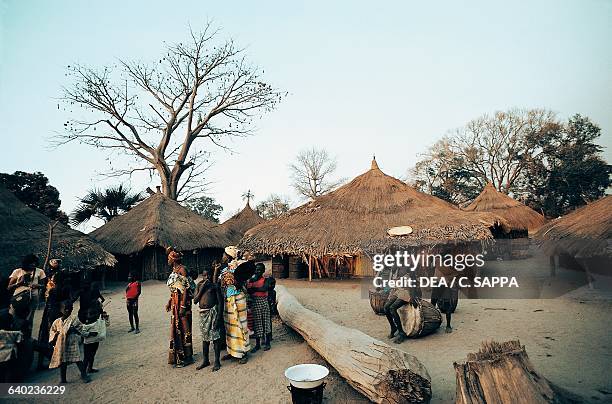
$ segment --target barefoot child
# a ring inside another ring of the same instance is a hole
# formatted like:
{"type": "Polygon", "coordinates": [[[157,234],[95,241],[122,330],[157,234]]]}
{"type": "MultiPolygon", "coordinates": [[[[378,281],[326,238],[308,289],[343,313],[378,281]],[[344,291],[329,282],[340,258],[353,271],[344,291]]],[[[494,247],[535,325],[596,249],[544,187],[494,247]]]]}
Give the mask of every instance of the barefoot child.
{"type": "Polygon", "coordinates": [[[141,293],[141,285],[139,281],[137,281],[131,272],[128,277],[128,284],[126,288],[126,301],[129,320],[131,328],[128,332],[133,332],[136,334],[140,333],[139,328],[138,303],[138,299],[141,293]]]}
{"type": "Polygon", "coordinates": [[[194,300],[199,306],[200,320],[200,325],[203,341],[202,345],[203,349],[203,362],[195,370],[199,370],[210,365],[209,354],[210,343],[212,340],[215,355],[214,364],[212,371],[217,371],[220,367],[221,335],[221,329],[223,326],[223,299],[220,288],[217,283],[213,282],[205,269],[202,274],[202,278],[197,285],[194,300]]]}
{"type": "Polygon", "coordinates": [[[101,311],[93,306],[88,309],[86,322],[83,326],[83,331],[89,335],[84,338],[84,364],[88,373],[94,373],[98,372],[98,369],[93,368],[95,357],[101,341],[105,339],[106,335],[106,322],[101,317],[101,311]]]}
{"type": "Polygon", "coordinates": [[[81,379],[86,383],[92,381],[87,374],[85,366],[83,362],[82,348],[82,324],[76,316],[72,316],[73,307],[71,301],[64,301],[60,307],[61,317],[55,320],[51,327],[49,341],[54,348],[49,368],[55,368],[60,367],[61,383],[67,383],[66,374],[67,368],[70,363],[76,363],[81,374],[81,379]]]}

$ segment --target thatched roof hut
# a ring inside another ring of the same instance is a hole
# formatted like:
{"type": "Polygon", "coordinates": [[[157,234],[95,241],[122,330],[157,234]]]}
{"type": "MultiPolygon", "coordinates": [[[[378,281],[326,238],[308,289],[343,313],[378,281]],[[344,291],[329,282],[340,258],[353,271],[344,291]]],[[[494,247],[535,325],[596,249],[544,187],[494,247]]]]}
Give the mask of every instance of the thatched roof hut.
{"type": "Polygon", "coordinates": [[[499,191],[489,182],[484,188],[482,192],[466,207],[462,210],[473,212],[490,212],[504,218],[511,231],[522,231],[535,232],[546,222],[545,217],[522,203],[499,191]]]}
{"type": "MultiPolygon", "coordinates": [[[[13,193],[0,186],[0,266],[3,272],[9,271],[19,266],[22,256],[31,253],[35,253],[43,260],[47,252],[50,219],[22,203],[13,193]]],[[[54,228],[51,254],[51,258],[61,258],[63,266],[67,268],[88,268],[102,265],[113,266],[116,262],[115,258],[100,245],[86,235],[65,225],[58,223],[54,228]]]]}
{"type": "Polygon", "coordinates": [[[454,244],[491,239],[492,235],[489,229],[493,224],[492,215],[463,212],[458,208],[433,196],[421,193],[401,181],[382,172],[373,159],[371,169],[341,187],[310,202],[289,211],[277,218],[263,223],[247,231],[240,244],[241,248],[248,251],[272,255],[285,254],[320,257],[357,255],[399,246],[406,247],[437,246],[445,244],[454,244]],[[388,229],[397,226],[411,226],[412,233],[398,238],[388,236],[388,229]]]}
{"type": "Polygon", "coordinates": [[[164,250],[170,246],[183,253],[188,267],[199,270],[221,256],[222,249],[231,242],[217,223],[208,220],[160,193],[155,193],[126,213],[113,219],[91,233],[92,237],[99,242],[109,251],[125,259],[121,259],[123,274],[119,277],[124,277],[128,270],[140,272],[143,280],[165,276],[169,269],[167,265],[164,250]]]}
{"type": "Polygon", "coordinates": [[[247,202],[246,206],[239,212],[221,224],[221,227],[225,232],[227,236],[233,244],[237,244],[244,235],[247,230],[266,221],[252,209],[248,201],[247,202]]]}
{"type": "Polygon", "coordinates": [[[609,195],[576,210],[543,226],[533,237],[540,242],[545,252],[550,255],[568,254],[577,258],[607,257],[612,259],[612,195],[609,195]]]}

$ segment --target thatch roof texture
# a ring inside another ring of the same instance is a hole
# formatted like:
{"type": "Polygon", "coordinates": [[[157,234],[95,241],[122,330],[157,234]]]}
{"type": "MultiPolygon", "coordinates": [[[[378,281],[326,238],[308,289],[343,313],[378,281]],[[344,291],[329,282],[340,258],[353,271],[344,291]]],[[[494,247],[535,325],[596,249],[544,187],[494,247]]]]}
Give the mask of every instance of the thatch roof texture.
{"type": "Polygon", "coordinates": [[[223,248],[231,243],[218,224],[208,220],[160,193],[155,193],[123,215],[116,217],[90,234],[94,239],[98,241],[109,251],[115,254],[127,255],[139,252],[148,246],[173,247],[180,251],[187,251],[205,248],[223,248]]]}
{"type": "Polygon", "coordinates": [[[531,233],[536,231],[546,222],[545,217],[522,203],[499,191],[489,182],[484,188],[482,192],[467,206],[462,210],[474,212],[491,212],[504,218],[511,230],[526,230],[531,233]]]}
{"type": "Polygon", "coordinates": [[[550,255],[562,253],[566,253],[578,258],[585,258],[602,256],[612,258],[612,195],[608,195],[597,201],[593,202],[547,224],[542,227],[534,236],[540,243],[545,252],[550,255]]]}
{"type": "Polygon", "coordinates": [[[221,225],[227,236],[233,244],[237,244],[244,235],[247,230],[266,221],[253,210],[248,201],[246,206],[239,212],[223,223],[221,225]]]}
{"type": "Polygon", "coordinates": [[[333,255],[354,255],[382,250],[394,246],[415,246],[457,243],[488,239],[492,237],[489,227],[495,223],[485,220],[492,216],[465,212],[450,204],[435,197],[421,193],[399,180],[383,173],[379,168],[377,162],[373,159],[371,169],[341,187],[310,202],[289,211],[277,218],[263,223],[247,231],[240,244],[241,249],[257,253],[278,254],[309,254],[314,256],[333,255]],[[412,226],[413,232],[406,236],[390,238],[387,233],[388,229],[397,226],[412,226]]]}
{"type": "MultiPolygon", "coordinates": [[[[46,256],[51,219],[25,205],[10,191],[0,186],[0,267],[4,272],[16,268],[20,265],[22,257],[31,253],[38,254],[42,262],[46,256]]],[[[86,235],[65,225],[58,223],[54,228],[53,233],[51,258],[61,258],[63,267],[70,268],[94,267],[100,265],[114,266],[116,262],[115,258],[100,245],[86,235]]]]}

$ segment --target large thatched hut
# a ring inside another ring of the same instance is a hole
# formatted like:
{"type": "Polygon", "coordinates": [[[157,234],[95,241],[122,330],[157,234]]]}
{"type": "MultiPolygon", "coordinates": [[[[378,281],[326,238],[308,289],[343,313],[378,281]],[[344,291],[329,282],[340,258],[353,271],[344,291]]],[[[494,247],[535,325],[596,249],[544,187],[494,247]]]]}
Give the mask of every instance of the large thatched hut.
{"type": "Polygon", "coordinates": [[[463,208],[465,211],[480,212],[491,212],[505,219],[506,223],[510,230],[508,234],[511,237],[526,237],[528,232],[532,233],[538,230],[546,221],[543,215],[540,214],[522,203],[499,191],[489,182],[484,188],[482,192],[467,206],[463,208]]]}
{"type": "Polygon", "coordinates": [[[211,266],[213,261],[221,257],[223,250],[230,242],[219,225],[206,219],[159,192],[152,195],[125,214],[117,217],[91,233],[92,237],[99,242],[109,251],[116,255],[119,261],[118,279],[124,279],[129,272],[134,272],[142,279],[163,279],[169,272],[165,251],[166,247],[173,247],[184,254],[184,263],[189,269],[200,271],[211,266]]]}
{"type": "Polygon", "coordinates": [[[262,217],[257,214],[251,207],[248,200],[246,206],[239,212],[221,224],[221,228],[225,231],[232,244],[237,244],[244,235],[247,230],[265,221],[262,217]]]}
{"type": "Polygon", "coordinates": [[[421,193],[401,181],[382,172],[373,159],[371,169],[341,187],[310,202],[291,210],[277,218],[263,223],[247,231],[239,246],[246,251],[274,256],[301,257],[308,265],[309,276],[370,276],[374,274],[369,256],[374,253],[386,252],[394,248],[437,248],[468,244],[493,238],[489,227],[494,225],[490,214],[469,213],[435,197],[421,193]],[[410,226],[412,231],[402,237],[390,237],[388,229],[398,226],[410,226]]]}
{"type": "MultiPolygon", "coordinates": [[[[35,253],[43,260],[47,253],[51,220],[42,214],[25,205],[11,192],[0,186],[0,267],[4,276],[19,265],[23,256],[30,253],[35,253]]],[[[50,258],[60,258],[64,267],[68,269],[90,269],[100,266],[113,266],[116,262],[115,258],[100,245],[88,236],[61,223],[57,223],[53,229],[53,233],[50,258]]]]}
{"type": "Polygon", "coordinates": [[[529,255],[530,247],[529,235],[538,230],[546,222],[545,217],[522,203],[499,191],[489,182],[482,191],[470,204],[462,209],[471,212],[485,212],[492,213],[504,219],[509,231],[503,232],[495,232],[494,237],[499,240],[494,247],[489,252],[488,257],[493,258],[501,257],[508,258],[525,258],[529,255]]]}
{"type": "Polygon", "coordinates": [[[551,264],[553,271],[555,264],[554,256],[568,256],[578,262],[586,272],[611,274],[612,262],[612,195],[609,195],[576,210],[541,227],[534,237],[545,253],[551,257],[551,264]]]}

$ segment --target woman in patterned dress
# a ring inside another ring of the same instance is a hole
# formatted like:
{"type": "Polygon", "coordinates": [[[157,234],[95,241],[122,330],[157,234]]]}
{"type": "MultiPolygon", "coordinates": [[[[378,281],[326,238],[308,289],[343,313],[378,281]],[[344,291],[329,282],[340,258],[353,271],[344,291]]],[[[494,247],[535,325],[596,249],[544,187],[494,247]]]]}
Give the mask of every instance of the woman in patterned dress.
{"type": "Polygon", "coordinates": [[[178,367],[182,367],[187,365],[193,363],[192,329],[191,300],[195,290],[195,284],[192,278],[188,274],[186,269],[182,263],[181,254],[169,248],[168,255],[168,262],[172,267],[172,272],[167,281],[167,285],[171,291],[171,296],[166,306],[166,311],[171,313],[171,330],[168,363],[178,367]]]}

